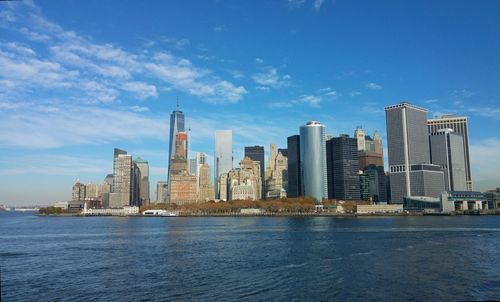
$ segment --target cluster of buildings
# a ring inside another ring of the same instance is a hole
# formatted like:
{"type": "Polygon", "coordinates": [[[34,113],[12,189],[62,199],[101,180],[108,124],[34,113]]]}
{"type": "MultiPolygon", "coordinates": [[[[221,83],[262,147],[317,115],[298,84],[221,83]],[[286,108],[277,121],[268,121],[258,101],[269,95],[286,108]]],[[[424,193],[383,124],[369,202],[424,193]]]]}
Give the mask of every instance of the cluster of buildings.
{"type": "MultiPolygon", "coordinates": [[[[189,148],[189,131],[186,127],[184,113],[177,107],[170,116],[168,171],[166,179],[156,183],[156,203],[174,203],[178,205],[216,200],[256,200],[306,196],[315,198],[319,205],[323,199],[351,201],[370,201],[373,205],[393,204],[404,205],[405,210],[429,210],[446,211],[497,208],[500,201],[500,190],[483,193],[473,191],[469,153],[467,117],[449,116],[427,119],[427,110],[405,102],[385,107],[387,130],[388,172],[384,168],[384,150],[381,137],[376,130],[370,137],[362,127],[357,126],[352,137],[347,134],[336,136],[327,135],[325,126],[318,121],[311,121],[300,127],[298,134],[287,137],[287,148],[279,148],[274,144],[270,144],[267,162],[264,146],[245,146],[244,157],[235,168],[233,164],[232,130],[216,130],[213,174],[206,153],[197,153],[190,159],[189,148]]],[[[140,206],[150,203],[149,174],[148,163],[140,158],[134,159],[123,150],[114,149],[113,172],[100,184],[84,184],[77,182],[73,187],[72,201],[74,207],[83,207],[82,201],[86,202],[89,208],[122,208],[126,206],[140,206]]]]}
{"type": "Polygon", "coordinates": [[[86,206],[89,208],[111,208],[115,209],[130,206],[139,207],[150,203],[149,172],[149,166],[148,162],[139,157],[135,159],[125,151],[120,149],[115,148],[113,159],[113,173],[106,176],[103,182],[97,184],[93,183],[84,184],[77,181],[72,188],[72,197],[70,202],[58,202],[53,206],[73,210],[83,210],[86,206]]]}

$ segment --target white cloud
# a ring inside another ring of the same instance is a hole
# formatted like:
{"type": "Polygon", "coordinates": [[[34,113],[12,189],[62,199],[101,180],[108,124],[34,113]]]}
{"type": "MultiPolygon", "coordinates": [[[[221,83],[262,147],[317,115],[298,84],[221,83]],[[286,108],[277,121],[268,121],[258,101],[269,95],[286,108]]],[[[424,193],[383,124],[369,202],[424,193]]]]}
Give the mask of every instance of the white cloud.
{"type": "Polygon", "coordinates": [[[103,108],[92,105],[55,104],[51,107],[45,104],[23,103],[18,102],[7,111],[0,110],[0,117],[3,125],[0,129],[0,147],[10,147],[44,149],[51,148],[56,148],[68,145],[99,144],[123,140],[144,139],[150,139],[165,140],[165,133],[168,133],[168,126],[165,122],[166,117],[150,117],[126,110],[103,108]]]}
{"type": "Polygon", "coordinates": [[[362,95],[362,93],[358,91],[353,91],[349,93],[350,98],[351,97],[354,97],[362,95]]]}
{"type": "MultiPolygon", "coordinates": [[[[166,51],[142,52],[136,53],[127,51],[111,43],[97,43],[90,37],[83,37],[72,31],[66,30],[57,24],[46,19],[34,3],[26,2],[17,2],[8,6],[7,13],[1,12],[5,16],[13,16],[0,22],[2,27],[37,43],[37,53],[28,45],[24,45],[15,41],[9,41],[0,47],[0,81],[12,88],[6,93],[19,95],[24,92],[24,97],[32,97],[31,93],[37,90],[37,98],[43,102],[42,94],[38,93],[41,88],[50,89],[50,94],[64,95],[68,98],[86,101],[110,102],[129,97],[141,99],[158,96],[158,92],[176,89],[198,97],[205,101],[213,103],[231,103],[240,101],[247,91],[243,86],[235,85],[228,80],[222,79],[211,70],[197,67],[185,58],[174,56],[166,51]]],[[[175,49],[181,49],[191,45],[188,39],[171,39],[163,39],[166,44],[175,49]]]]}
{"type": "Polygon", "coordinates": [[[128,82],[124,84],[123,89],[133,93],[136,97],[142,100],[151,97],[157,97],[158,95],[156,87],[154,85],[150,85],[142,82],[136,82],[138,81],[134,82],[128,82]]]}
{"type": "Polygon", "coordinates": [[[289,101],[282,101],[269,103],[268,106],[270,108],[289,108],[298,105],[306,105],[312,107],[319,107],[321,103],[323,100],[322,96],[310,95],[303,95],[296,99],[293,99],[289,101]]]}
{"type": "Polygon", "coordinates": [[[131,106],[130,109],[135,112],[148,112],[149,110],[149,108],[148,107],[138,106],[131,106]]]}
{"type": "Polygon", "coordinates": [[[215,26],[213,30],[214,32],[218,33],[226,31],[226,26],[224,25],[217,25],[219,26],[215,26]]]}
{"type": "Polygon", "coordinates": [[[324,1],[325,0],[314,0],[314,7],[316,10],[320,10],[321,7],[324,1]]]}
{"type": "Polygon", "coordinates": [[[277,69],[273,67],[269,67],[271,68],[267,68],[266,72],[260,73],[255,74],[252,78],[255,82],[261,86],[273,88],[279,88],[288,86],[290,83],[291,76],[287,74],[288,75],[280,76],[278,73],[277,69]]]}
{"type": "Polygon", "coordinates": [[[261,58],[257,58],[255,59],[256,63],[261,64],[265,61],[261,58]]]}
{"type": "Polygon", "coordinates": [[[380,85],[376,83],[372,82],[369,83],[365,85],[367,86],[365,86],[367,89],[378,90],[382,89],[383,87],[380,85]]]}

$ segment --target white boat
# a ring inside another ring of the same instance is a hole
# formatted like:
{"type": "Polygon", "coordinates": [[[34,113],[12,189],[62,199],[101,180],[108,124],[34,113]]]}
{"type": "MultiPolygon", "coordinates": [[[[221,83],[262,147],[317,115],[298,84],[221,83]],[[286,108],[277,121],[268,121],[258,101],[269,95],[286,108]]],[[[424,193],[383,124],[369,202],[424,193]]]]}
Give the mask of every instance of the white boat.
{"type": "Polygon", "coordinates": [[[171,217],[178,216],[176,213],[164,210],[158,209],[150,209],[152,210],[147,210],[142,213],[145,216],[154,216],[171,217]]]}

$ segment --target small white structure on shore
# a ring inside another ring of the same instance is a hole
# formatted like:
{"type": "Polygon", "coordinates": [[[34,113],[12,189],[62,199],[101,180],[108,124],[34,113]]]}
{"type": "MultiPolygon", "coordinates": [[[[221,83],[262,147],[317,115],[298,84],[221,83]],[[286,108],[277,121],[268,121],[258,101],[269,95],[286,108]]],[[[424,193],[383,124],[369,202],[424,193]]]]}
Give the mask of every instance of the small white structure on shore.
{"type": "Polygon", "coordinates": [[[403,205],[401,204],[373,204],[371,205],[357,205],[356,208],[356,213],[359,214],[367,214],[386,213],[401,213],[403,210],[403,205]]]}
{"type": "Polygon", "coordinates": [[[88,209],[86,204],[85,202],[84,208],[82,212],[83,215],[90,216],[133,216],[139,214],[139,207],[135,206],[125,206],[122,208],[92,208],[88,209]]]}

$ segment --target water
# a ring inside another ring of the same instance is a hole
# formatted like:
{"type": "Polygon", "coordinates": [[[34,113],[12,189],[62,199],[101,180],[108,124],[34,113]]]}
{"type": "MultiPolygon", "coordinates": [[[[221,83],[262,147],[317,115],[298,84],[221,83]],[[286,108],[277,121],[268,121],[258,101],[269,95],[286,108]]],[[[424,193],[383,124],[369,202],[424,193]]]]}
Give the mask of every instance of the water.
{"type": "Polygon", "coordinates": [[[370,300],[401,301],[500,300],[500,217],[417,217],[333,218],[325,217],[289,218],[254,217],[242,218],[202,218],[38,217],[28,213],[0,213],[1,301],[267,301],[271,300],[284,301],[363,301],[370,300]]]}

